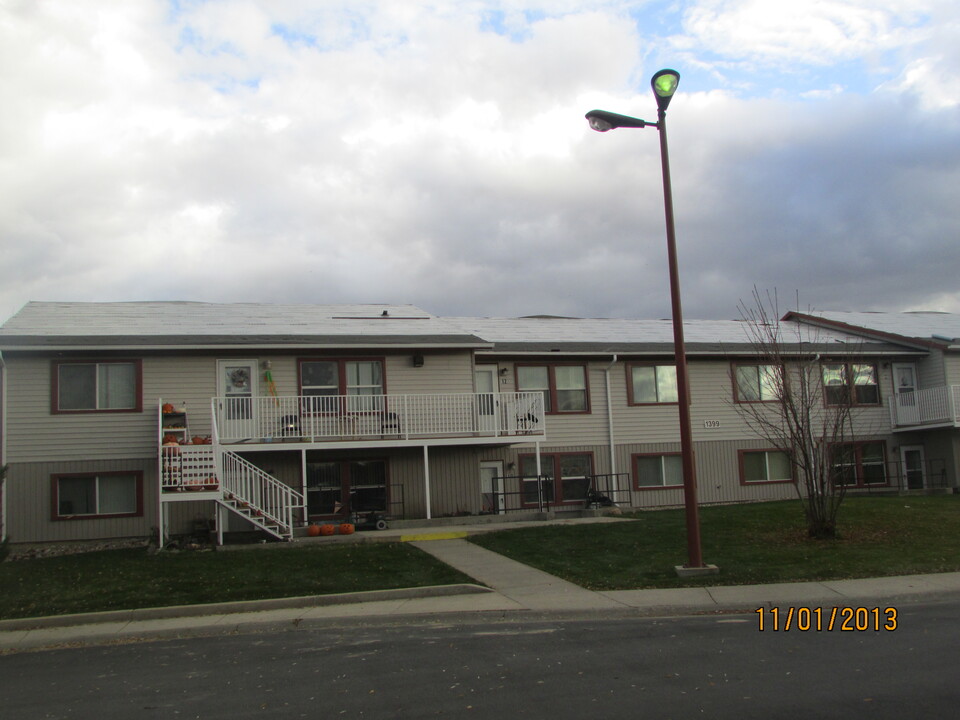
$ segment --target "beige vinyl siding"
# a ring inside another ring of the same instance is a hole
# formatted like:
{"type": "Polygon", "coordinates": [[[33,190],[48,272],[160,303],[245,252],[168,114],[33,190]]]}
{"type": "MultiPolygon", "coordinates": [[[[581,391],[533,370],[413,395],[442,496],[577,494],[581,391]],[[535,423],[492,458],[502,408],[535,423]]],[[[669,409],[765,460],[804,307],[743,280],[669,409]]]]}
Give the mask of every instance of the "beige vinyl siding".
{"type": "Polygon", "coordinates": [[[953,352],[943,353],[943,366],[945,370],[945,384],[960,385],[960,353],[953,352]]]}
{"type": "MultiPolygon", "coordinates": [[[[257,360],[261,370],[258,374],[260,395],[269,394],[262,370],[263,360],[270,360],[278,395],[293,396],[299,394],[298,359],[305,354],[209,353],[143,357],[143,411],[139,413],[52,414],[50,410],[51,396],[51,358],[10,355],[7,359],[7,449],[9,462],[35,462],[76,459],[138,458],[156,452],[158,401],[186,407],[190,435],[211,435],[211,399],[218,393],[217,360],[231,358],[257,360]]],[[[412,366],[412,352],[385,356],[387,391],[391,393],[473,393],[472,363],[469,351],[426,354],[424,367],[416,368],[412,366]]],[[[369,353],[379,358],[383,354],[369,353]]]]}
{"type": "MultiPolygon", "coordinates": [[[[762,441],[741,441],[697,442],[694,449],[697,477],[698,502],[703,504],[785,499],[797,497],[794,485],[781,483],[740,485],[738,450],[764,450],[771,449],[769,444],[762,441]]],[[[634,487],[632,455],[678,454],[680,450],[679,442],[630,445],[625,445],[617,447],[618,465],[630,474],[630,488],[634,487]]],[[[683,488],[635,490],[631,491],[631,504],[636,507],[664,507],[684,505],[683,488]]]]}
{"type": "Polygon", "coordinates": [[[151,458],[136,459],[64,462],[11,463],[5,484],[7,511],[8,535],[12,543],[62,541],[128,537],[146,537],[157,524],[157,493],[156,460],[151,458]],[[107,472],[143,472],[143,517],[52,520],[52,493],[51,478],[55,475],[83,473],[97,474],[107,472]]]}

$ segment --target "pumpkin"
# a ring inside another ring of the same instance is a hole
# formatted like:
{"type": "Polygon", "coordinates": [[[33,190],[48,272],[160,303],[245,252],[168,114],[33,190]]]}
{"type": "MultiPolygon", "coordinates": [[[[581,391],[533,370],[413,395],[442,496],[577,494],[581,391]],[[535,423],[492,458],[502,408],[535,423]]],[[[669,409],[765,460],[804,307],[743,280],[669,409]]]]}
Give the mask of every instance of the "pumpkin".
{"type": "Polygon", "coordinates": [[[321,535],[321,526],[315,524],[311,524],[307,530],[307,535],[310,537],[317,537],[321,535]]]}
{"type": "Polygon", "coordinates": [[[174,412],[174,406],[170,403],[164,403],[161,408],[163,414],[170,414],[174,412]]]}
{"type": "Polygon", "coordinates": [[[341,523],[339,526],[339,534],[344,535],[348,535],[353,534],[355,530],[355,526],[351,523],[341,523]]]}
{"type": "Polygon", "coordinates": [[[319,526],[319,534],[323,536],[329,536],[333,535],[335,530],[334,525],[330,524],[324,524],[319,526]]]}
{"type": "Polygon", "coordinates": [[[195,445],[201,445],[205,444],[205,439],[201,436],[197,435],[199,436],[194,436],[192,439],[192,444],[195,445]]]}

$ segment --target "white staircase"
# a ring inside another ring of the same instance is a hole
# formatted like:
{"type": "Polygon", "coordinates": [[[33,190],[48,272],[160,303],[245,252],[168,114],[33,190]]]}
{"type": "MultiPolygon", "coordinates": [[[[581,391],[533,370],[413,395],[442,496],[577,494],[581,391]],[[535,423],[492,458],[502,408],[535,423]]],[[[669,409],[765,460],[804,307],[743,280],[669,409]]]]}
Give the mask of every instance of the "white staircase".
{"type": "Polygon", "coordinates": [[[233,452],[220,448],[216,459],[221,497],[216,500],[219,504],[237,514],[259,528],[281,540],[292,540],[294,527],[294,512],[304,506],[304,496],[233,452]]]}
{"type": "Polygon", "coordinates": [[[293,536],[295,513],[304,507],[304,496],[233,452],[213,444],[199,445],[165,446],[161,448],[160,472],[161,482],[161,499],[165,501],[190,500],[213,500],[243,518],[256,527],[281,540],[290,540],[293,536]]]}

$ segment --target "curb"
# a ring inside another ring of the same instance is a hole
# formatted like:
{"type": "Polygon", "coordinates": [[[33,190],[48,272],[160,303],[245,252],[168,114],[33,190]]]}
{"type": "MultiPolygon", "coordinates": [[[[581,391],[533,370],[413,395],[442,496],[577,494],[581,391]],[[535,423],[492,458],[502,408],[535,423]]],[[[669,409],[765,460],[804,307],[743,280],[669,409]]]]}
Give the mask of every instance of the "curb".
{"type": "Polygon", "coordinates": [[[381,601],[492,593],[493,589],[473,584],[446,585],[309,596],[161,607],[72,614],[68,615],[0,620],[0,632],[62,627],[113,622],[135,621],[243,613],[279,609],[355,604],[381,601]]]}

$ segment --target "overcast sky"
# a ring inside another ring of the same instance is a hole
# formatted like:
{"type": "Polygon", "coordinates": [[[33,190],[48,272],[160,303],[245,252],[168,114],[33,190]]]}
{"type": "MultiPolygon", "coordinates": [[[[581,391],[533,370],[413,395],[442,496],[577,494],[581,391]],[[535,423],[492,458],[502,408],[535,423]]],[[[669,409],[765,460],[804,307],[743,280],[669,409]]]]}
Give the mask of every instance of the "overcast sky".
{"type": "Polygon", "coordinates": [[[685,317],[734,319],[755,285],[822,310],[960,310],[960,4],[954,0],[538,0],[0,0],[0,322],[30,300],[194,300],[218,302],[412,303],[440,315],[512,316],[534,314],[666,318],[670,313],[658,137],[655,128],[593,133],[582,116],[593,107],[657,120],[649,77],[664,66],[682,74],[667,116],[685,317]]]}

